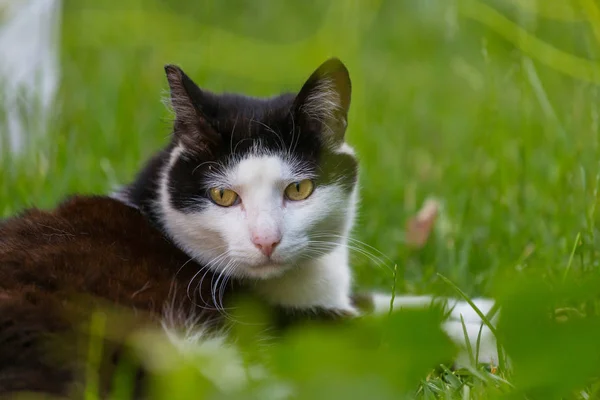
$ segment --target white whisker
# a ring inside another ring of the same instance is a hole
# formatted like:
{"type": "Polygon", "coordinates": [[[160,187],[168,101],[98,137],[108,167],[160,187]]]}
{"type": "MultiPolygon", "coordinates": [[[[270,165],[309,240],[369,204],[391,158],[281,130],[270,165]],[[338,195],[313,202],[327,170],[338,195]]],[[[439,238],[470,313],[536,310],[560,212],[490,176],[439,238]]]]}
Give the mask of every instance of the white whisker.
{"type": "Polygon", "coordinates": [[[364,249],[361,249],[360,247],[345,243],[334,242],[324,241],[311,240],[309,243],[309,248],[315,248],[325,252],[326,253],[331,251],[338,246],[340,246],[356,252],[366,257],[378,267],[385,267],[390,270],[392,270],[391,266],[375,255],[364,249]]]}

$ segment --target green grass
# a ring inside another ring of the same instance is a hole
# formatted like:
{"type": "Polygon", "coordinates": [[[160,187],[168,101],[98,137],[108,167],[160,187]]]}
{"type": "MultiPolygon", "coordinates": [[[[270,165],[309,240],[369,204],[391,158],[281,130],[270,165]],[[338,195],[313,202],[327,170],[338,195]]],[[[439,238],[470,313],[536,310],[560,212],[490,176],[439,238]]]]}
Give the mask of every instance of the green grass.
{"type": "MultiPolygon", "coordinates": [[[[478,0],[282,2],[264,1],[65,0],[63,17],[61,90],[48,136],[30,136],[27,152],[21,157],[0,154],[0,215],[11,215],[26,206],[50,207],[69,193],[106,193],[115,185],[129,181],[144,159],[168,140],[170,118],[159,100],[166,85],[162,66],[177,62],[202,86],[213,91],[238,91],[253,95],[271,95],[283,90],[295,90],[315,67],[334,54],[347,64],[354,84],[348,139],[361,158],[361,208],[355,237],[384,253],[390,260],[380,267],[358,253],[353,258],[359,286],[391,288],[393,264],[397,264],[397,293],[431,293],[457,296],[454,285],[470,296],[483,295],[496,297],[504,308],[497,335],[513,361],[512,367],[491,375],[480,365],[457,373],[440,367],[426,378],[431,368],[442,362],[449,348],[438,335],[432,315],[403,314],[386,323],[380,348],[365,354],[358,344],[378,330],[367,324],[347,333],[309,332],[267,352],[278,374],[302,388],[302,398],[453,398],[597,398],[600,393],[600,286],[596,205],[600,175],[599,121],[600,45],[600,7],[592,0],[553,1],[478,0]],[[422,250],[411,250],[404,245],[404,224],[430,195],[440,199],[443,206],[433,236],[422,250]],[[416,333],[406,327],[411,321],[423,328],[416,333]]],[[[183,367],[158,384],[169,399],[204,390],[196,375],[183,367]]],[[[255,397],[264,398],[257,387],[255,397]]]]}

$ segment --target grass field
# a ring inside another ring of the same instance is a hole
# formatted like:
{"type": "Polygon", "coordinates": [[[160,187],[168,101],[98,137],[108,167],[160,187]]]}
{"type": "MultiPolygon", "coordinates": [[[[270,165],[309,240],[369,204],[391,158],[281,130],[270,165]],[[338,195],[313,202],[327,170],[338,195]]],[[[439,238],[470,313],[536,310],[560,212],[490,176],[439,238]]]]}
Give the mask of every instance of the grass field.
{"type": "MultiPolygon", "coordinates": [[[[50,132],[46,137],[28,136],[29,147],[23,156],[0,155],[0,214],[7,216],[31,204],[49,208],[68,193],[106,193],[115,185],[129,181],[144,159],[168,140],[169,117],[160,100],[166,87],[163,64],[178,63],[201,86],[213,91],[239,91],[252,95],[271,95],[283,90],[295,90],[322,61],[335,54],[347,64],[354,82],[348,137],[361,158],[361,208],[355,236],[390,258],[380,265],[357,252],[353,258],[360,287],[392,287],[392,268],[397,264],[397,293],[458,294],[438,273],[470,296],[484,295],[497,298],[503,309],[497,335],[513,363],[491,374],[482,365],[454,373],[438,366],[451,349],[435,330],[435,316],[425,313],[403,313],[386,324],[380,348],[366,353],[356,347],[357,337],[374,334],[370,324],[342,333],[311,331],[267,352],[277,374],[298,387],[302,398],[455,398],[600,399],[600,289],[597,193],[600,176],[599,118],[600,48],[600,5],[593,0],[564,0],[559,2],[528,0],[317,1],[291,2],[267,1],[65,0],[62,29],[62,83],[50,132]],[[404,225],[428,197],[436,197],[443,206],[433,234],[425,248],[411,251],[405,244],[404,225]]],[[[160,382],[165,398],[183,398],[210,390],[192,370],[183,366],[160,382]]],[[[262,388],[257,386],[252,398],[269,398],[262,388]]]]}

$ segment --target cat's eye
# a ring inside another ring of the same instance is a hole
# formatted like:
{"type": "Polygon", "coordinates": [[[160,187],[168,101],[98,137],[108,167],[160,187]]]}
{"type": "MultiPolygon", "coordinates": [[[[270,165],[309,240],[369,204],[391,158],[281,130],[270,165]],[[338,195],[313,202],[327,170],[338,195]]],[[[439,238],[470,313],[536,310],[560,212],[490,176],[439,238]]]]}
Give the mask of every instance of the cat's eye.
{"type": "Polygon", "coordinates": [[[301,181],[292,183],[286,187],[285,192],[285,196],[290,200],[294,201],[298,201],[303,200],[309,197],[312,193],[314,189],[314,184],[311,179],[306,179],[301,181]]]}
{"type": "Polygon", "coordinates": [[[232,190],[219,188],[210,188],[209,193],[210,197],[214,203],[220,206],[227,207],[234,206],[237,202],[238,198],[238,194],[232,190]]]}

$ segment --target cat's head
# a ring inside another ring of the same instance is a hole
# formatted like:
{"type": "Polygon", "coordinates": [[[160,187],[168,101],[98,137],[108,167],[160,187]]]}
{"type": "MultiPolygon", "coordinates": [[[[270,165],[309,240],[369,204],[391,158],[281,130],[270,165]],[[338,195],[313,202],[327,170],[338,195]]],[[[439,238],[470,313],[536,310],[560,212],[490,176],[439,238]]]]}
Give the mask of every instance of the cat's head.
{"type": "Polygon", "coordinates": [[[177,66],[165,66],[175,118],[173,136],[168,156],[159,180],[156,206],[161,225],[181,248],[216,272],[238,277],[265,278],[279,275],[289,269],[330,252],[349,233],[354,215],[358,166],[352,150],[344,141],[351,93],[351,84],[347,68],[337,59],[330,59],[320,66],[308,79],[298,93],[262,99],[230,94],[217,95],[200,88],[177,66]]]}

